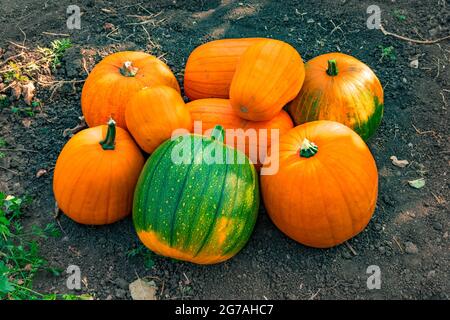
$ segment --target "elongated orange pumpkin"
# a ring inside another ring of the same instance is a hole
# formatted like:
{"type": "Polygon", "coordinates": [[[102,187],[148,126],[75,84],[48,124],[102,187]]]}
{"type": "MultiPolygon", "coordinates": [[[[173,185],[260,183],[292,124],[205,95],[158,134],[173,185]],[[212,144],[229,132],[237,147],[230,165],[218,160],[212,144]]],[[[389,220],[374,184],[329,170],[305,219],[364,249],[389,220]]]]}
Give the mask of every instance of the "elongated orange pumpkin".
{"type": "Polygon", "coordinates": [[[290,101],[298,94],[303,83],[305,73],[304,70],[304,65],[300,55],[295,48],[284,42],[278,40],[268,39],[264,39],[259,41],[248,48],[240,59],[230,87],[230,101],[236,113],[242,118],[254,121],[266,121],[271,119],[290,101]]]}
{"type": "Polygon", "coordinates": [[[117,126],[126,129],[125,118],[125,106],[132,95],[144,87],[158,85],[166,85],[171,87],[179,92],[180,88],[175,77],[167,65],[160,60],[153,56],[142,52],[125,51],[109,55],[96,65],[89,75],[83,87],[81,99],[82,111],[87,124],[91,127],[100,125],[106,123],[110,117],[116,120],[117,126]]]}
{"type": "Polygon", "coordinates": [[[307,123],[292,129],[282,136],[279,143],[279,170],[275,175],[261,175],[261,187],[265,206],[271,219],[280,230],[293,239],[305,245],[321,248],[331,247],[346,241],[360,232],[366,227],[374,211],[377,199],[378,179],[376,164],[365,142],[351,129],[337,122],[321,120],[307,123]]]}
{"type": "Polygon", "coordinates": [[[362,62],[351,56],[340,53],[329,53],[314,58],[307,62],[305,81],[299,94],[289,105],[289,111],[296,124],[317,120],[330,120],[342,123],[354,129],[365,141],[374,134],[382,119],[384,106],[383,89],[378,79],[372,70],[362,62]]]}
{"type": "Polygon", "coordinates": [[[272,134],[272,130],[278,130],[279,137],[293,127],[293,123],[288,113],[283,110],[278,113],[274,118],[268,121],[250,121],[240,118],[233,109],[228,99],[209,98],[211,99],[201,99],[186,103],[189,108],[194,126],[196,121],[201,122],[203,133],[214,128],[217,125],[221,125],[226,131],[225,143],[232,147],[234,147],[243,152],[249,157],[251,161],[259,167],[262,161],[259,150],[265,151],[271,144],[272,134]],[[231,142],[226,138],[231,137],[231,142]],[[231,133],[230,129],[235,129],[231,133]],[[266,130],[264,134],[262,130],[266,130]]]}
{"type": "Polygon", "coordinates": [[[161,143],[170,138],[175,129],[186,129],[191,132],[192,125],[190,113],[179,93],[171,87],[165,86],[156,86],[140,89],[130,100],[126,108],[126,121],[128,129],[139,145],[145,152],[152,153],[161,143]]]}
{"type": "Polygon", "coordinates": [[[129,134],[124,130],[115,126],[115,122],[111,120],[107,126],[104,125],[86,129],[73,136],[64,147],[56,162],[53,181],[53,189],[55,198],[59,207],[65,214],[78,223],[93,225],[109,224],[119,220],[131,213],[133,195],[136,183],[144,163],[143,155],[129,134]]]}
{"type": "Polygon", "coordinates": [[[184,77],[184,90],[187,97],[192,100],[207,98],[229,98],[229,88],[239,60],[242,55],[249,46],[263,38],[241,38],[239,39],[224,39],[212,41],[199,46],[192,52],[187,60],[184,77]]]}

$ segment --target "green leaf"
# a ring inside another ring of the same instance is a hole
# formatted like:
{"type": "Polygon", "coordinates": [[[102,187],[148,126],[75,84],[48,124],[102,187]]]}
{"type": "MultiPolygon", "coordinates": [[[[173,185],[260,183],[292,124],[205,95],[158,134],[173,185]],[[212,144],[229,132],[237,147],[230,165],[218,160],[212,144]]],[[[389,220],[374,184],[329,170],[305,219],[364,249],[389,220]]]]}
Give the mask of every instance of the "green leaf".
{"type": "Polygon", "coordinates": [[[0,275],[0,295],[4,295],[13,291],[14,291],[14,287],[13,285],[8,279],[5,275],[0,275]]]}
{"type": "Polygon", "coordinates": [[[425,186],[426,182],[425,184],[425,179],[423,178],[419,178],[419,179],[408,181],[408,184],[412,187],[418,189],[419,189],[425,186]]]}

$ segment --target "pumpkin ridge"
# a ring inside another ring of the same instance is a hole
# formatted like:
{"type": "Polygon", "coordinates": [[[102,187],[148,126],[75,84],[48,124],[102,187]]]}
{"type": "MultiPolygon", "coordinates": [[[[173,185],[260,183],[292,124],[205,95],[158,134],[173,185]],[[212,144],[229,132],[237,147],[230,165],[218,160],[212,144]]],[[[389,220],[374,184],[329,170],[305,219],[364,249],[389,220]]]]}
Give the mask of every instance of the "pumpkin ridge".
{"type": "MultiPolygon", "coordinates": [[[[137,215],[143,221],[136,221],[139,222],[134,224],[138,230],[147,230],[149,225],[154,225],[150,221],[146,221],[147,214],[146,216],[143,212],[137,215]]],[[[157,165],[161,162],[165,154],[170,148],[169,147],[172,141],[168,141],[153,153],[159,155],[157,156],[160,157],[156,159],[157,165]]],[[[150,173],[142,176],[144,180],[142,184],[138,180],[138,186],[145,185],[149,183],[153,178],[156,171],[157,166],[154,167],[150,173]]],[[[139,207],[143,207],[146,212],[147,208],[148,198],[150,193],[146,192],[143,197],[140,197],[139,207]]],[[[146,167],[150,165],[151,161],[148,161],[141,172],[145,172],[146,167]]],[[[141,193],[140,190],[136,190],[136,198],[141,193]]],[[[153,220],[153,215],[149,215],[150,220],[153,220]]]]}
{"type": "MultiPolygon", "coordinates": [[[[328,177],[333,179],[334,183],[337,188],[334,188],[335,190],[338,189],[340,193],[347,209],[347,212],[350,217],[351,226],[352,234],[356,231],[359,233],[360,230],[356,230],[355,225],[355,218],[352,211],[352,207],[349,203],[347,198],[345,194],[342,190],[341,185],[338,180],[334,177],[333,172],[330,168],[328,168],[326,164],[322,163],[321,162],[321,166],[324,171],[328,172],[328,177]]],[[[335,243],[335,239],[333,239],[334,241],[335,243]]]]}
{"type": "MultiPolygon", "coordinates": [[[[247,219],[244,223],[244,227],[243,225],[242,230],[235,241],[235,246],[229,246],[229,248],[224,248],[223,255],[228,255],[236,246],[240,246],[238,250],[240,250],[245,246],[246,242],[247,241],[242,241],[244,237],[247,233],[245,231],[250,225],[251,229],[249,232],[251,232],[252,231],[255,225],[257,219],[257,215],[259,208],[259,192],[256,192],[255,195],[256,200],[257,204],[258,204],[254,210],[252,215],[252,219],[247,219]]],[[[252,171],[252,175],[257,186],[258,186],[258,179],[254,176],[256,176],[256,173],[253,166],[252,171]]],[[[240,216],[244,209],[242,205],[239,214],[240,216]]],[[[239,189],[236,189],[236,193],[238,193],[239,189]]]]}
{"type": "MultiPolygon", "coordinates": [[[[187,231],[188,236],[185,241],[185,244],[184,249],[186,250],[191,244],[192,236],[192,232],[194,227],[194,223],[189,226],[188,233],[187,231]]],[[[202,193],[204,195],[206,191],[209,186],[209,182],[211,174],[211,170],[212,166],[208,166],[208,170],[207,179],[203,185],[202,191],[201,195],[202,193]]],[[[200,207],[202,203],[200,202],[198,202],[195,212],[198,212],[198,210],[200,207]]]]}
{"type": "Polygon", "coordinates": [[[211,223],[205,236],[201,244],[194,255],[194,257],[198,256],[201,251],[207,243],[212,233],[212,231],[216,224],[217,218],[219,215],[221,209],[222,209],[224,189],[225,188],[226,180],[228,173],[228,166],[225,166],[225,172],[221,188],[221,191],[218,205],[211,223]]]}
{"type": "MultiPolygon", "coordinates": [[[[173,211],[172,212],[170,222],[170,234],[169,245],[173,247],[173,241],[175,225],[176,214],[178,210],[180,204],[180,200],[186,187],[186,184],[188,180],[190,174],[192,170],[193,165],[191,164],[186,172],[183,180],[182,187],[178,190],[178,194],[176,198],[176,203],[177,203],[173,211]]],[[[195,161],[192,158],[191,161],[195,161]]],[[[194,154],[194,158],[195,160],[195,156],[194,154]]]]}

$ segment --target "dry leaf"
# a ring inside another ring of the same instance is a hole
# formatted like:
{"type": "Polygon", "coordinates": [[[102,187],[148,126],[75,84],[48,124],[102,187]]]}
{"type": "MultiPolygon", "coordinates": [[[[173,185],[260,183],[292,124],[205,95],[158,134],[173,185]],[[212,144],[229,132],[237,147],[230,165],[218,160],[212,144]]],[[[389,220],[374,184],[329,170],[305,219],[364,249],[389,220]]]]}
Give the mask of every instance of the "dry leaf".
{"type": "Polygon", "coordinates": [[[392,160],[392,164],[398,167],[403,168],[409,165],[409,161],[407,160],[400,160],[395,156],[391,156],[390,159],[392,160]]]}
{"type": "Polygon", "coordinates": [[[33,83],[31,81],[24,85],[22,85],[22,94],[24,101],[27,105],[31,105],[32,99],[34,98],[35,92],[35,87],[33,83]]]}
{"type": "Polygon", "coordinates": [[[36,172],[36,177],[38,178],[42,176],[47,173],[47,170],[45,169],[39,169],[37,173],[36,172]]]}
{"type": "Polygon", "coordinates": [[[14,100],[18,100],[20,97],[22,92],[22,88],[20,84],[16,82],[14,82],[11,86],[11,96],[13,99],[14,100]]]}
{"type": "Polygon", "coordinates": [[[22,123],[24,127],[28,128],[30,127],[32,122],[31,119],[27,118],[26,118],[22,120],[22,123]]]}
{"type": "Polygon", "coordinates": [[[425,179],[423,178],[419,178],[419,179],[408,181],[408,184],[412,187],[418,189],[419,189],[425,186],[425,179]]]}
{"type": "Polygon", "coordinates": [[[417,59],[412,60],[410,63],[410,67],[412,68],[416,68],[416,70],[419,66],[419,60],[417,59]]]}
{"type": "Polygon", "coordinates": [[[131,296],[133,300],[156,300],[156,287],[145,281],[141,279],[137,279],[137,280],[129,284],[129,288],[131,296]]]}

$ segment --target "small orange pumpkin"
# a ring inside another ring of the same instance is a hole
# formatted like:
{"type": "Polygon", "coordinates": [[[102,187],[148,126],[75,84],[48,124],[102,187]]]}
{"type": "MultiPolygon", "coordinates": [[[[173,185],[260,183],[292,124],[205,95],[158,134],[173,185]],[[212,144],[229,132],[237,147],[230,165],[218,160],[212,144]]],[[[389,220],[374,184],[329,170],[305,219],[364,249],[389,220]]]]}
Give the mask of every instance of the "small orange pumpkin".
{"type": "Polygon", "coordinates": [[[294,99],[300,90],[305,76],[304,65],[300,55],[295,48],[284,42],[278,40],[268,39],[264,39],[250,46],[244,53],[240,59],[230,87],[230,101],[236,113],[242,118],[254,121],[266,121],[272,119],[283,108],[285,104],[294,99]]]}
{"type": "Polygon", "coordinates": [[[235,112],[230,104],[230,100],[226,99],[211,98],[209,99],[201,99],[186,103],[190,111],[193,123],[201,120],[203,133],[214,128],[216,125],[220,125],[225,129],[243,129],[243,131],[236,131],[233,141],[227,141],[225,136],[225,143],[240,150],[250,157],[250,150],[256,150],[258,153],[258,159],[250,159],[259,167],[261,163],[259,148],[265,150],[271,145],[271,129],[278,129],[280,136],[285,133],[293,127],[293,123],[288,113],[283,110],[278,113],[275,117],[268,121],[250,121],[240,118],[235,112]],[[256,140],[250,139],[250,135],[245,135],[245,131],[249,129],[254,129],[256,133],[256,140]],[[260,135],[260,129],[267,129],[267,139],[260,135]],[[246,139],[239,138],[244,135],[246,139]]]}
{"type": "Polygon", "coordinates": [[[328,53],[314,58],[306,63],[306,77],[300,93],[289,105],[289,111],[296,124],[300,124],[316,120],[330,120],[342,123],[354,129],[365,141],[374,134],[382,119],[384,106],[383,89],[380,82],[374,72],[366,64],[351,56],[340,53],[328,53]]]}
{"type": "Polygon", "coordinates": [[[175,129],[184,128],[190,132],[192,129],[191,116],[179,92],[168,86],[155,86],[141,89],[132,97],[127,105],[125,115],[128,129],[139,145],[145,152],[151,153],[163,142],[171,137],[172,133],[175,129]]]}
{"type": "Polygon", "coordinates": [[[54,195],[59,207],[65,214],[78,223],[93,225],[109,224],[119,220],[131,213],[134,189],[144,162],[143,155],[129,134],[124,130],[115,126],[115,122],[111,120],[106,127],[105,125],[86,129],[73,136],[64,147],[57,160],[54,173],[53,184],[54,195]]]}
{"type": "Polygon", "coordinates": [[[377,199],[378,179],[376,164],[365,142],[352,130],[346,126],[336,122],[322,120],[308,123],[295,127],[282,136],[279,142],[279,170],[275,175],[261,175],[261,187],[265,206],[271,219],[280,230],[293,239],[308,246],[323,248],[335,246],[353,237],[366,227],[374,211],[377,199]]]}
{"type": "Polygon", "coordinates": [[[242,55],[249,46],[263,38],[240,38],[238,39],[224,39],[212,41],[199,46],[193,50],[188,59],[186,65],[184,77],[184,90],[187,97],[192,100],[207,98],[223,98],[227,99],[229,96],[229,88],[239,60],[242,55]]]}
{"type": "Polygon", "coordinates": [[[110,117],[116,119],[117,126],[126,129],[125,118],[125,107],[129,99],[134,93],[147,86],[162,85],[170,86],[179,92],[180,88],[175,77],[169,68],[165,63],[153,56],[142,52],[125,51],[112,54],[108,56],[98,63],[90,73],[83,87],[81,99],[82,111],[87,124],[91,127],[100,125],[106,123],[110,117]]]}

